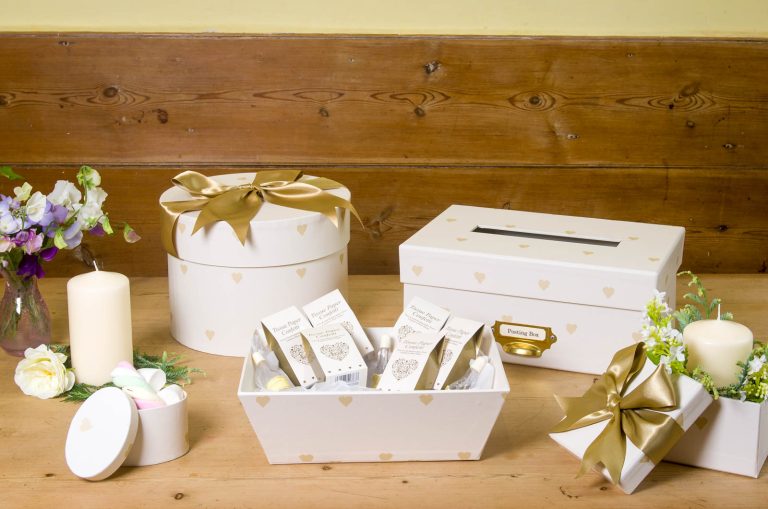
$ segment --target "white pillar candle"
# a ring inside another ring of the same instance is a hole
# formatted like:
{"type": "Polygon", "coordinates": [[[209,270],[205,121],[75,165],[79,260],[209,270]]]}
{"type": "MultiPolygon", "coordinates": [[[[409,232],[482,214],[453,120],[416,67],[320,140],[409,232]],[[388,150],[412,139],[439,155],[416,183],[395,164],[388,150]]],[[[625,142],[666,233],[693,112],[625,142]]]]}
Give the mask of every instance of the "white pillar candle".
{"type": "Polygon", "coordinates": [[[100,385],[111,381],[111,372],[120,361],[126,361],[132,364],[133,358],[129,279],[125,276],[114,272],[95,271],[74,277],[67,284],[70,343],[72,365],[77,381],[93,385],[100,385]]]}
{"type": "Polygon", "coordinates": [[[711,375],[716,387],[723,387],[737,382],[739,373],[738,361],[746,362],[753,348],[753,335],[750,329],[743,325],[732,321],[731,320],[702,320],[693,322],[686,326],[683,332],[683,342],[688,352],[688,369],[692,371],[698,366],[711,375]]]}

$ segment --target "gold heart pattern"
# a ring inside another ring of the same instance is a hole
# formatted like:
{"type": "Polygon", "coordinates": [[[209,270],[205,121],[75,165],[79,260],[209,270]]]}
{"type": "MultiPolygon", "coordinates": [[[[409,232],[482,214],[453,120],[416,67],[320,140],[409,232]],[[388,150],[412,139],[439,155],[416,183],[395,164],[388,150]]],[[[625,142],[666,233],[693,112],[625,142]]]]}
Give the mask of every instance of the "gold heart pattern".
{"type": "Polygon", "coordinates": [[[639,240],[639,237],[635,236],[629,236],[628,239],[634,241],[639,240]]]}
{"type": "Polygon", "coordinates": [[[345,407],[347,407],[351,404],[353,400],[352,396],[341,396],[338,398],[340,403],[345,407]]]}
{"type": "Polygon", "coordinates": [[[577,325],[572,323],[568,323],[567,325],[566,323],[566,330],[567,330],[569,334],[573,334],[577,329],[577,325]]]}
{"type": "Polygon", "coordinates": [[[648,260],[652,262],[657,262],[661,259],[657,257],[649,257],[648,260]]]}
{"type": "Polygon", "coordinates": [[[458,219],[454,218],[446,218],[446,221],[449,222],[454,222],[458,219]]]}
{"type": "Polygon", "coordinates": [[[457,237],[456,240],[460,242],[463,242],[469,239],[466,238],[464,237],[457,237]]]}
{"type": "Polygon", "coordinates": [[[418,366],[418,361],[415,359],[404,359],[400,358],[402,359],[398,359],[393,363],[392,370],[393,375],[396,380],[401,380],[405,378],[414,373],[418,366]]]}
{"type": "Polygon", "coordinates": [[[514,224],[505,224],[504,226],[507,228],[514,228],[517,226],[514,224]]]}
{"type": "Polygon", "coordinates": [[[422,272],[424,267],[415,265],[412,268],[413,273],[418,277],[422,272]]]}
{"type": "Polygon", "coordinates": [[[382,461],[389,461],[394,456],[390,453],[380,453],[379,455],[379,459],[382,461]]]}
{"type": "Polygon", "coordinates": [[[487,276],[483,273],[479,272],[475,272],[474,275],[475,279],[479,282],[478,283],[482,284],[486,277],[487,276]]]}
{"type": "Polygon", "coordinates": [[[206,330],[205,333],[209,341],[212,340],[215,335],[215,331],[211,330],[206,330]]]}
{"type": "Polygon", "coordinates": [[[296,227],[298,233],[302,236],[304,235],[307,229],[308,224],[301,224],[296,227]]]}
{"type": "Polygon", "coordinates": [[[270,397],[266,396],[260,396],[256,398],[256,402],[262,407],[265,407],[270,401],[270,397]]]}
{"type": "Polygon", "coordinates": [[[594,252],[592,251],[583,251],[583,254],[587,256],[590,256],[594,254],[594,252]]]}
{"type": "Polygon", "coordinates": [[[181,223],[177,223],[177,230],[181,233],[183,234],[186,230],[186,224],[181,223]]]}
{"type": "Polygon", "coordinates": [[[638,342],[642,341],[643,337],[641,332],[633,332],[632,335],[633,340],[637,343],[638,342]]]}
{"type": "Polygon", "coordinates": [[[442,357],[440,366],[444,366],[449,363],[452,359],[454,355],[454,351],[452,350],[445,350],[442,357]]]}
{"type": "Polygon", "coordinates": [[[526,249],[530,247],[530,245],[526,244],[519,244],[519,247],[523,249],[526,249]]]}
{"type": "Polygon", "coordinates": [[[306,268],[298,268],[300,269],[296,269],[296,273],[302,280],[305,275],[307,270],[306,268]]]}
{"type": "Polygon", "coordinates": [[[339,258],[340,264],[343,264],[344,258],[344,253],[340,253],[339,258]]]}
{"type": "Polygon", "coordinates": [[[239,284],[242,279],[243,276],[242,273],[236,272],[237,273],[232,273],[231,276],[233,280],[236,284],[239,284]]]}
{"type": "Polygon", "coordinates": [[[339,361],[343,360],[349,352],[349,345],[345,343],[341,342],[336,343],[323,345],[320,348],[321,353],[330,358],[339,361]]]}
{"type": "Polygon", "coordinates": [[[297,361],[302,364],[306,365],[310,365],[310,359],[306,351],[302,345],[292,345],[289,350],[289,354],[297,361]]]}
{"type": "Polygon", "coordinates": [[[299,456],[299,459],[303,462],[312,462],[314,458],[313,455],[309,454],[303,454],[299,456]]]}
{"type": "Polygon", "coordinates": [[[513,318],[511,315],[504,315],[501,317],[501,321],[508,322],[512,322],[513,318]]]}
{"type": "Polygon", "coordinates": [[[469,452],[459,452],[458,454],[458,458],[461,460],[469,460],[471,457],[471,453],[469,452]]]}
{"type": "Polygon", "coordinates": [[[86,417],[81,421],[79,429],[82,432],[86,432],[92,429],[94,427],[93,426],[90,420],[86,417]]]}
{"type": "Polygon", "coordinates": [[[429,394],[424,394],[426,395],[420,395],[419,398],[422,404],[426,406],[430,404],[433,400],[433,396],[429,394]]]}
{"type": "Polygon", "coordinates": [[[180,269],[182,273],[182,274],[186,274],[188,270],[188,266],[184,264],[182,264],[180,265],[180,269]]]}
{"type": "Polygon", "coordinates": [[[571,235],[571,234],[575,234],[577,232],[573,230],[565,230],[565,233],[571,235]]]}
{"type": "Polygon", "coordinates": [[[606,298],[610,298],[615,292],[614,288],[610,287],[604,287],[602,290],[606,298]]]}
{"type": "Polygon", "coordinates": [[[539,280],[538,284],[541,289],[542,290],[546,290],[550,285],[550,281],[548,280],[539,280]]]}

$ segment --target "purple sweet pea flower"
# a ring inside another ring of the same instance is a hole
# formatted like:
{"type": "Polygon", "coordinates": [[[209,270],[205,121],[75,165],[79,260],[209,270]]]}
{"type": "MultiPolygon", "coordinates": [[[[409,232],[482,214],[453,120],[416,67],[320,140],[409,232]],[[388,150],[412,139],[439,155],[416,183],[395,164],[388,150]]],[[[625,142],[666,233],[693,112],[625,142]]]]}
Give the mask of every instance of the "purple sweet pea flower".
{"type": "Polygon", "coordinates": [[[82,225],[79,221],[75,221],[72,225],[63,232],[63,237],[68,249],[72,249],[76,247],[80,244],[82,240],[83,234],[81,230],[82,225]]]}
{"type": "Polygon", "coordinates": [[[21,230],[13,237],[13,241],[16,246],[19,247],[23,246],[29,239],[31,233],[27,230],[21,230]]]}
{"type": "Polygon", "coordinates": [[[54,205],[49,201],[47,201],[45,211],[42,219],[39,224],[44,228],[49,227],[52,223],[57,226],[63,223],[66,219],[68,212],[66,208],[60,205],[54,205]]]}
{"type": "Polygon", "coordinates": [[[22,247],[25,253],[29,255],[33,254],[40,250],[45,236],[37,234],[34,230],[23,230],[14,237],[14,242],[18,247],[22,247]]]}
{"type": "Polygon", "coordinates": [[[101,237],[105,235],[106,233],[103,228],[103,226],[99,223],[97,223],[96,226],[89,230],[89,233],[96,236],[101,237]]]}
{"type": "Polygon", "coordinates": [[[40,256],[44,261],[48,262],[52,260],[58,252],[59,250],[57,247],[53,246],[51,247],[40,251],[40,256]]]}
{"type": "Polygon", "coordinates": [[[27,278],[34,276],[36,276],[38,279],[44,277],[45,273],[39,261],[38,256],[25,254],[20,261],[18,270],[17,271],[17,275],[27,278]]]}

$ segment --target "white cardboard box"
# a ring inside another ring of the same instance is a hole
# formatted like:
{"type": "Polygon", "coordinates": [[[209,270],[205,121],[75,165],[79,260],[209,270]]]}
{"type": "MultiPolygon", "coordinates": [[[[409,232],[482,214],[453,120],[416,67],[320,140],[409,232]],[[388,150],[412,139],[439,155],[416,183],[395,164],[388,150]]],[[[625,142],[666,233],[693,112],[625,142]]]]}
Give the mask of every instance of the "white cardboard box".
{"type": "MultiPolygon", "coordinates": [[[[379,391],[319,393],[307,392],[258,392],[254,389],[252,363],[246,357],[238,389],[238,396],[270,464],[301,463],[467,460],[479,460],[488,437],[500,412],[509,387],[497,350],[491,347],[491,361],[495,369],[494,387],[488,390],[468,391],[442,391],[432,390],[384,393],[379,391]]],[[[392,333],[390,328],[367,328],[368,336],[376,346],[382,334],[392,333]]]]}
{"type": "MultiPolygon", "coordinates": [[[[684,430],[688,430],[712,402],[712,398],[702,385],[685,376],[674,376],[673,380],[678,398],[678,408],[664,413],[677,421],[684,430]]],[[[627,439],[626,455],[618,486],[626,493],[632,493],[641,482],[656,466],[632,442],[627,439]]],[[[603,421],[596,424],[561,433],[551,433],[550,437],[578,458],[582,458],[587,448],[605,428],[608,422],[603,421]]],[[[650,360],[646,360],[644,367],[626,389],[624,394],[628,394],[644,380],[652,374],[656,367],[650,360]]],[[[599,470],[606,479],[610,479],[607,469],[600,465],[599,470]]]]}
{"type": "Polygon", "coordinates": [[[491,326],[497,321],[551,329],[558,340],[539,357],[516,356],[502,352],[502,361],[550,368],[598,374],[602,372],[615,351],[640,340],[642,310],[656,289],[667,292],[669,306],[674,307],[676,273],[681,262],[685,228],[465,206],[452,205],[400,246],[400,273],[405,303],[418,296],[450,310],[455,315],[484,322],[491,326]]]}
{"type": "MultiPolygon", "coordinates": [[[[252,221],[245,247],[241,244],[229,224],[218,222],[192,235],[198,212],[186,212],[179,217],[175,235],[178,258],[168,254],[168,270],[172,336],[183,345],[200,351],[222,355],[243,356],[247,353],[252,336],[259,327],[261,318],[299,302],[307,303],[337,288],[346,293],[347,273],[347,249],[350,223],[349,212],[338,210],[339,228],[322,214],[284,207],[265,202],[252,221]]],[[[224,185],[251,183],[254,173],[242,173],[211,177],[224,185]]],[[[162,194],[160,202],[193,199],[186,191],[174,187],[162,194]]],[[[327,191],[348,200],[351,194],[345,187],[327,191]]]]}
{"type": "Polygon", "coordinates": [[[747,402],[721,397],[706,410],[664,459],[668,461],[757,478],[768,455],[768,402],[759,403],[747,402]]]}

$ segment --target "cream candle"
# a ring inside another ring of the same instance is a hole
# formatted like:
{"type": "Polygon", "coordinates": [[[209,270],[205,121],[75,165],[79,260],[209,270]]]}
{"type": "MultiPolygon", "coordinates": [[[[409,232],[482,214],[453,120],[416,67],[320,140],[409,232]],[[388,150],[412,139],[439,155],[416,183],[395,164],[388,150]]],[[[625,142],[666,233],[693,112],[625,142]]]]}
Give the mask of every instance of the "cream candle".
{"type": "Polygon", "coordinates": [[[111,381],[111,372],[120,361],[126,361],[132,364],[133,354],[129,279],[121,274],[99,270],[74,277],[68,282],[67,288],[71,359],[77,381],[93,385],[100,385],[111,381]]]}
{"type": "Polygon", "coordinates": [[[736,362],[745,362],[750,354],[753,347],[753,335],[750,329],[743,325],[732,321],[716,319],[718,320],[702,320],[693,322],[686,326],[683,332],[683,342],[688,351],[688,369],[692,370],[699,366],[711,375],[716,386],[721,387],[729,385],[738,381],[739,369],[736,362]]]}

